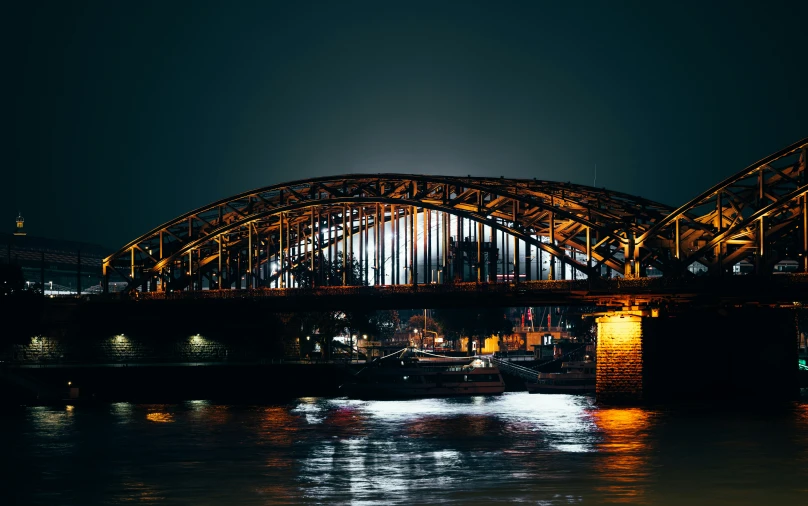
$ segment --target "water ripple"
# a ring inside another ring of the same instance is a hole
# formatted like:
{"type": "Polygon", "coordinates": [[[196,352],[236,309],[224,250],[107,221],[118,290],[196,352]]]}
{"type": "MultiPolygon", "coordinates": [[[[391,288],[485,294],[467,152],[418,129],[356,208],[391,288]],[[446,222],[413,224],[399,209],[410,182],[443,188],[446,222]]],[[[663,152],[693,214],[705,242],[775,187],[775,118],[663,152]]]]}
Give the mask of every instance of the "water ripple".
{"type": "Polygon", "coordinates": [[[357,504],[361,505],[529,503],[546,505],[608,503],[637,504],[802,504],[808,483],[808,404],[797,404],[791,411],[775,413],[667,412],[636,408],[601,408],[588,397],[515,393],[500,396],[387,402],[305,398],[287,404],[267,406],[230,406],[202,400],[176,404],[144,405],[118,403],[100,407],[29,408],[0,418],[0,429],[11,435],[9,448],[0,458],[9,483],[15,483],[16,504],[113,504],[137,502],[167,504],[357,504]]]}

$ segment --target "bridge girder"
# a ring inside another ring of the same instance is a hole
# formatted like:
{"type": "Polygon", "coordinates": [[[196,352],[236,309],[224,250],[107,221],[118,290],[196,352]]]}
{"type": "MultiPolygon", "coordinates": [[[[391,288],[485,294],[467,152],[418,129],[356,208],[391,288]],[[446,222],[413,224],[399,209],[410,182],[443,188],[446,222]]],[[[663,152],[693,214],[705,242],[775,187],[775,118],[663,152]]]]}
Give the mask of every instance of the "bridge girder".
{"type": "Polygon", "coordinates": [[[592,275],[601,264],[622,272],[624,263],[613,251],[648,224],[670,212],[666,206],[625,194],[570,184],[544,181],[387,174],[339,176],[287,183],[244,193],[187,213],[139,237],[105,260],[105,265],[127,278],[133,288],[150,276],[161,275],[188,254],[189,273],[212,265],[221,255],[248,247],[251,235],[270,246],[256,254],[257,267],[277,256],[283,240],[294,245],[295,253],[311,256],[321,245],[331,247],[342,240],[343,221],[351,220],[356,233],[375,226],[375,212],[368,218],[368,211],[379,208],[385,223],[402,218],[408,208],[423,218],[424,209],[484,225],[488,231],[500,231],[567,263],[578,271],[592,275]],[[333,236],[324,241],[321,236],[323,230],[331,230],[333,236]],[[367,218],[357,225],[357,209],[367,218]],[[286,230],[285,237],[281,237],[281,219],[286,230]]]}
{"type": "Polygon", "coordinates": [[[636,240],[647,256],[658,260],[666,274],[678,275],[697,262],[707,267],[710,274],[720,275],[743,260],[753,267],[756,274],[765,275],[771,273],[774,264],[783,260],[793,260],[799,262],[799,271],[808,272],[808,225],[806,219],[806,201],[808,190],[806,175],[806,152],[808,148],[808,139],[803,139],[777,152],[764,158],[714,186],[678,208],[639,236],[636,240]]]}
{"type": "MultiPolygon", "coordinates": [[[[624,277],[643,277],[648,267],[655,267],[665,276],[689,275],[687,268],[697,263],[706,266],[711,274],[720,274],[743,260],[752,264],[758,274],[770,273],[775,263],[786,258],[800,261],[800,269],[808,273],[808,181],[806,177],[807,139],[803,139],[739,172],[676,209],[646,199],[582,185],[537,180],[390,174],[355,174],[294,181],[245,192],[186,213],[138,237],[104,260],[105,274],[114,269],[129,281],[129,289],[146,288],[148,280],[158,281],[162,289],[202,288],[202,275],[214,286],[241,286],[242,275],[248,287],[290,278],[288,272],[306,265],[312,272],[326,256],[333,261],[340,252],[352,259],[355,237],[363,249],[358,260],[362,272],[374,271],[372,284],[387,284],[384,267],[397,270],[390,283],[401,282],[401,265],[405,282],[418,282],[418,248],[412,238],[423,243],[421,267],[431,268],[431,246],[437,241],[434,266],[448,274],[450,227],[459,224],[456,242],[471,236],[479,246],[468,261],[481,281],[485,233],[489,233],[490,251],[500,251],[496,239],[514,241],[515,261],[502,264],[503,274],[518,279],[522,263],[529,277],[532,253],[519,257],[519,243],[548,255],[550,275],[558,262],[590,277],[599,277],[604,267],[624,277]],[[400,251],[403,228],[405,252],[400,251]]],[[[488,253],[488,280],[495,280],[499,260],[488,253]]],[[[343,274],[342,284],[363,284],[371,280],[353,279],[343,274]]],[[[433,281],[431,270],[422,282],[433,281]]]]}

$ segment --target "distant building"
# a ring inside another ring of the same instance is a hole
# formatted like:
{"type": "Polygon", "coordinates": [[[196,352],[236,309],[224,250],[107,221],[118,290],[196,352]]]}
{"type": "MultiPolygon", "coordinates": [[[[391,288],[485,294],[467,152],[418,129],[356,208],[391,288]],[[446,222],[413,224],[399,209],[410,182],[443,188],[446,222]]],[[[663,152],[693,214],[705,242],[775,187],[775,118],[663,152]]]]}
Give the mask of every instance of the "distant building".
{"type": "MultiPolygon", "coordinates": [[[[24,227],[24,220],[21,214],[16,218],[16,225],[12,233],[0,233],[0,262],[21,265],[27,286],[38,289],[44,284],[45,294],[60,295],[76,294],[79,283],[82,293],[99,293],[102,276],[102,259],[112,251],[95,244],[46,238],[29,235],[24,227]]],[[[111,290],[115,289],[112,282],[111,290]]]]}

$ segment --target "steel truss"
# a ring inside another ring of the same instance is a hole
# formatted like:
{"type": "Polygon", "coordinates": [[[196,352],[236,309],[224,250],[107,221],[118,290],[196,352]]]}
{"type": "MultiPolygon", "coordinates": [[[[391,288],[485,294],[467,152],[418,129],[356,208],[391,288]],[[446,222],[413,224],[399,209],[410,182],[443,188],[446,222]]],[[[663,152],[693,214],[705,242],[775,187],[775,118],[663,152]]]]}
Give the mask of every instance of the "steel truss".
{"type": "Polygon", "coordinates": [[[532,180],[390,174],[333,176],[285,183],[246,192],[192,211],[143,234],[104,260],[105,281],[113,271],[128,280],[130,290],[162,291],[300,286],[301,268],[323,284],[376,285],[536,279],[565,279],[566,275],[593,277],[644,277],[652,267],[665,276],[688,274],[687,267],[697,262],[718,274],[743,260],[753,260],[756,273],[765,274],[782,258],[800,258],[801,269],[808,272],[806,206],[806,139],[758,162],[677,209],[626,194],[574,184],[532,180]],[[340,258],[356,262],[359,270],[342,269],[340,279],[315,275],[340,258]]]}
{"type": "Polygon", "coordinates": [[[808,272],[808,214],[806,206],[808,183],[806,176],[806,152],[808,148],[808,139],[803,139],[763,159],[713,187],[685,204],[637,236],[633,244],[634,252],[633,260],[639,264],[654,263],[667,275],[685,275],[689,267],[699,264],[707,268],[709,274],[720,275],[731,273],[733,267],[746,264],[755,275],[771,274],[776,263],[786,260],[795,261],[799,271],[808,272]]]}

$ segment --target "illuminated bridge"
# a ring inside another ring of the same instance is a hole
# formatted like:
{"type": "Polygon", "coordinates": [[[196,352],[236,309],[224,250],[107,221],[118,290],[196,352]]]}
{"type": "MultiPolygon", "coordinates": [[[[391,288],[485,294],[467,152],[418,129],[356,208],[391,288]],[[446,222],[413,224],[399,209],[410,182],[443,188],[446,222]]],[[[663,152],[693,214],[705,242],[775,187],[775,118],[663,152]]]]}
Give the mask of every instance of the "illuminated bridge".
{"type": "MultiPolygon", "coordinates": [[[[806,138],[752,165],[677,208],[614,191],[567,183],[518,179],[389,174],[336,176],[279,184],[230,197],[189,212],[138,237],[104,260],[105,280],[113,271],[127,280],[129,290],[152,297],[207,292],[205,296],[222,296],[224,291],[249,290],[252,295],[268,294],[271,289],[352,286],[438,285],[516,283],[538,280],[593,280],[595,286],[615,291],[598,281],[606,279],[658,278],[680,280],[696,276],[723,277],[734,275],[765,277],[773,273],[808,272],[808,213],[806,209],[806,138]]],[[[581,283],[555,284],[567,290],[579,287],[581,283]]]]}
{"type": "Polygon", "coordinates": [[[104,307],[108,319],[154,307],[186,317],[171,318],[201,325],[195,314],[260,314],[251,308],[273,311],[317,309],[585,304],[598,305],[597,390],[599,400],[635,400],[707,392],[726,386],[766,398],[790,398],[796,381],[796,319],[808,296],[808,186],[806,176],[807,138],[753,164],[677,208],[618,192],[567,183],[519,179],[390,174],[333,176],[280,184],[236,195],[186,213],[138,237],[104,260],[105,285],[113,272],[126,279],[130,304],[104,307]],[[709,367],[687,362],[692,357],[711,360],[709,367]],[[751,353],[759,360],[748,364],[751,353]]]}

